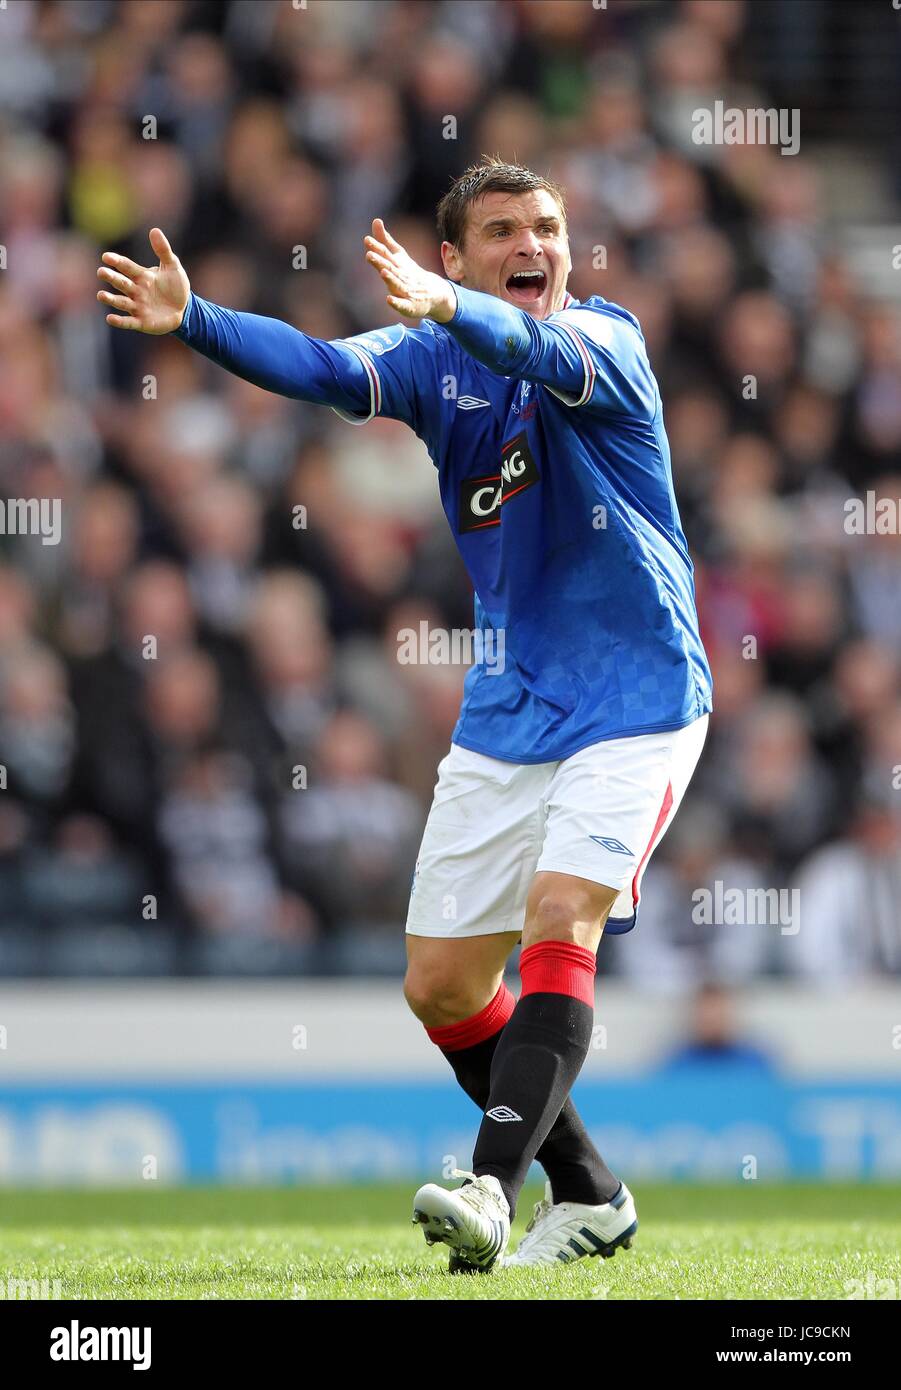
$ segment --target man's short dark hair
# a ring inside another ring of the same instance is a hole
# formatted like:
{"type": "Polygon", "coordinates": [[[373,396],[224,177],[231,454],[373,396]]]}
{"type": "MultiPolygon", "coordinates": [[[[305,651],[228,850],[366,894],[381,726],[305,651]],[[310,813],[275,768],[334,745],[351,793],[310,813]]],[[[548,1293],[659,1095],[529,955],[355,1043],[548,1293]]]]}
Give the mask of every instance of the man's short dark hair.
{"type": "Polygon", "coordinates": [[[437,230],[442,242],[446,241],[457,247],[462,247],[467,227],[468,211],[473,202],[490,192],[504,192],[516,195],[541,190],[549,192],[559,204],[565,222],[566,216],[565,198],[561,188],[550,180],[522,166],[505,162],[499,156],[483,156],[479,162],[470,166],[452,185],[442,198],[437,209],[437,230]]]}

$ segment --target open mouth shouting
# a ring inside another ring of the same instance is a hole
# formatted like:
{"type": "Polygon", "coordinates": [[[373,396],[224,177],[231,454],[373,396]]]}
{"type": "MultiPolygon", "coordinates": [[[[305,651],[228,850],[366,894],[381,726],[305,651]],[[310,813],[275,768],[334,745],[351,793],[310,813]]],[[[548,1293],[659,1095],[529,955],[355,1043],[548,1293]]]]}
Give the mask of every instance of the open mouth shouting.
{"type": "Polygon", "coordinates": [[[543,269],[515,270],[506,281],[505,288],[510,299],[515,303],[524,307],[536,304],[541,298],[548,284],[547,274],[543,269]]]}

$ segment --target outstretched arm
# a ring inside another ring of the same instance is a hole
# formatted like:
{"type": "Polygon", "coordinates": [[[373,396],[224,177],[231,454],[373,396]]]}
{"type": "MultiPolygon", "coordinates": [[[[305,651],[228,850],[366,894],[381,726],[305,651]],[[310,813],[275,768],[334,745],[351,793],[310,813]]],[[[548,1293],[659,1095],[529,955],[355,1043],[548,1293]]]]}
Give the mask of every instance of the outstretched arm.
{"type": "Polygon", "coordinates": [[[354,414],[370,414],[372,389],[371,374],[361,357],[345,344],[316,339],[279,320],[225,308],[192,294],[175,336],[219,365],[254,384],[281,395],[328,406],[354,414]]]}
{"type": "Polygon", "coordinates": [[[160,262],[158,267],[143,267],[121,255],[106,252],[97,274],[117,291],[99,290],[97,298],[116,312],[106,315],[111,327],[155,335],[172,334],[234,374],[279,394],[333,407],[355,417],[371,414],[374,386],[372,370],[362,355],[347,345],[315,339],[278,320],[227,309],[204,300],[191,292],[189,280],[163,232],[153,227],[149,241],[160,262]]]}
{"type": "Polygon", "coordinates": [[[428,317],[443,325],[462,348],[495,373],[543,384],[566,404],[622,414],[652,416],[656,409],[656,389],[638,329],[622,311],[574,307],[540,322],[524,310],[493,295],[465,288],[420,267],[390,234],[380,219],[373,221],[373,234],[364,238],[367,261],[378,271],[389,290],[387,305],[408,318],[428,317]]]}

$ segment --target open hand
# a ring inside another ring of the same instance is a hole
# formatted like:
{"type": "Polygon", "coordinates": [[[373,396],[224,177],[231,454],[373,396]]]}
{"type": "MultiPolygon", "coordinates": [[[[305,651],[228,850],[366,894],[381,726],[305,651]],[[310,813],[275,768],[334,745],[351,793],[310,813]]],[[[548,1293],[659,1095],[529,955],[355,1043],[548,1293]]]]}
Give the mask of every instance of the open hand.
{"type": "Polygon", "coordinates": [[[429,317],[440,323],[447,323],[456,314],[457,302],[453,288],[449,281],[420,267],[390,234],[381,219],[374,219],[372,226],[372,236],[365,236],[366,259],[379,273],[390,292],[387,298],[388,305],[406,318],[415,319],[429,317]]]}
{"type": "Polygon", "coordinates": [[[113,327],[157,335],[170,333],[180,326],[190,295],[190,284],[186,274],[163,232],[158,228],[151,228],[149,235],[151,247],[159,259],[159,267],[143,267],[124,256],[109,252],[102,253],[103,265],[98,268],[98,276],[114,287],[116,294],[105,290],[98,291],[97,300],[120,312],[107,314],[106,322],[113,327]]]}

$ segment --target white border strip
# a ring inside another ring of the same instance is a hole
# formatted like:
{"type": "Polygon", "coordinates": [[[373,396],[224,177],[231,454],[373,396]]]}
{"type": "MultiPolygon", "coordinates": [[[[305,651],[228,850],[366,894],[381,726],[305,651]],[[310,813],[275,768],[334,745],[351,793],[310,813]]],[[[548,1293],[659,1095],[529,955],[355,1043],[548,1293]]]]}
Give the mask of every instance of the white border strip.
{"type": "MultiPolygon", "coordinates": [[[[0,1052],[0,1086],[128,1081],[155,1084],[198,1082],[372,1080],[451,1080],[449,1065],[404,1003],[400,981],[360,982],[300,979],[274,982],[7,983],[0,1006],[6,1046],[0,1052]]],[[[892,1045],[899,1012],[897,982],[852,986],[839,993],[822,993],[785,981],[756,986],[735,996],[737,1032],[769,1049],[788,1078],[897,1078],[899,1053],[892,1045]]],[[[640,1074],[686,1040],[691,999],[660,995],[605,978],[597,991],[596,1022],[606,1027],[605,1048],[589,1050],[583,1074],[586,1080],[621,1079],[640,1074]]]]}
{"type": "Polygon", "coordinates": [[[382,406],[382,390],[379,376],[371,360],[356,345],[345,341],[342,345],[351,350],[363,364],[368,373],[370,385],[370,411],[367,416],[361,417],[348,413],[338,407],[332,406],[333,412],[346,422],[356,426],[364,425],[380,413],[382,406]]]}
{"type": "Polygon", "coordinates": [[[564,329],[573,340],[581,357],[585,374],[585,381],[582,393],[578,398],[573,399],[550,387],[551,392],[566,405],[573,408],[585,405],[591,398],[594,389],[597,373],[590,355],[578,332],[571,325],[559,321],[558,326],[564,329]]]}

